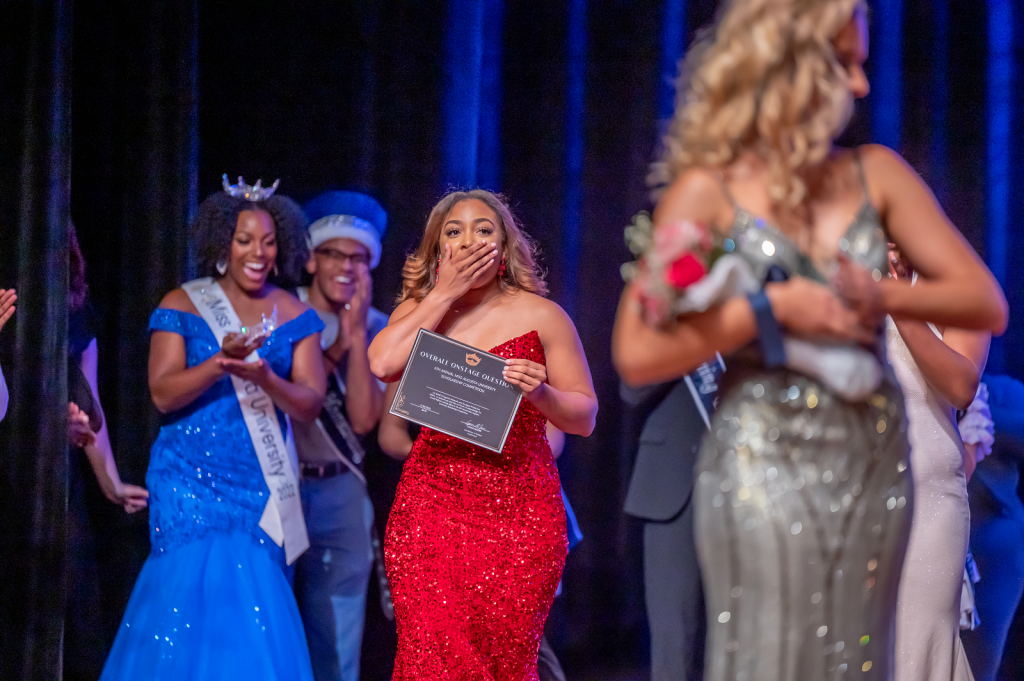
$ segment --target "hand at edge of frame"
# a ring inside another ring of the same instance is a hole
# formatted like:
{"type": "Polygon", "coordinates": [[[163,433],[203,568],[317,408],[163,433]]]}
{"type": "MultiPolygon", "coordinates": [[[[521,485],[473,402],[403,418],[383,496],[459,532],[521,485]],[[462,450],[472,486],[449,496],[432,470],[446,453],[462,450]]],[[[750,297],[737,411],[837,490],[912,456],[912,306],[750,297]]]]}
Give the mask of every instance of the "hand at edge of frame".
{"type": "Polygon", "coordinates": [[[17,295],[15,289],[0,289],[0,330],[2,330],[5,324],[13,315],[16,310],[14,304],[17,300],[17,295]]]}

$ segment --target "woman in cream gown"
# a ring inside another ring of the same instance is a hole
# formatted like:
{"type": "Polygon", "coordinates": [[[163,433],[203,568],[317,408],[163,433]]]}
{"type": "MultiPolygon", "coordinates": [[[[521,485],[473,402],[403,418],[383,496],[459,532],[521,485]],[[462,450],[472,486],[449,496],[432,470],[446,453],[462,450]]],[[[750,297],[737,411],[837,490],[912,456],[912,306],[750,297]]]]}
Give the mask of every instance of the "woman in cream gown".
{"type": "MultiPolygon", "coordinates": [[[[972,402],[987,358],[990,334],[950,329],[941,332],[935,325],[903,321],[895,322],[889,317],[886,324],[887,355],[904,393],[911,449],[910,459],[915,498],[912,525],[899,587],[896,620],[895,681],[974,681],[959,635],[960,601],[970,525],[964,462],[964,450],[956,423],[956,408],[964,409],[972,402]]],[[[890,256],[890,273],[897,278],[906,278],[911,272],[896,250],[890,256]]]]}

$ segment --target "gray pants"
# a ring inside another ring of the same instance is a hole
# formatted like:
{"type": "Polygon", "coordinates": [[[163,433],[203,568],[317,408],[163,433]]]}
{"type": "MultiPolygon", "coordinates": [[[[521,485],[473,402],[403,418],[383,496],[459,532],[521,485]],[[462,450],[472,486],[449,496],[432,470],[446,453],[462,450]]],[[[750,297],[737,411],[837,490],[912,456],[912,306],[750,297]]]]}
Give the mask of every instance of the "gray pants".
{"type": "Polygon", "coordinates": [[[694,518],[692,498],[675,518],[665,522],[647,521],[644,526],[644,572],[645,594],[651,641],[651,681],[700,681],[703,677],[706,619],[701,579],[694,539],[694,518]]]}
{"type": "Polygon", "coordinates": [[[360,656],[368,582],[372,567],[371,525],[373,521],[373,509],[363,484],[352,472],[324,479],[302,478],[300,492],[310,544],[309,548],[296,562],[295,592],[305,630],[315,681],[358,681],[360,656]]]}
{"type": "Polygon", "coordinates": [[[538,676],[540,681],[566,681],[565,675],[560,663],[545,636],[542,636],[538,656],[538,676]]]}

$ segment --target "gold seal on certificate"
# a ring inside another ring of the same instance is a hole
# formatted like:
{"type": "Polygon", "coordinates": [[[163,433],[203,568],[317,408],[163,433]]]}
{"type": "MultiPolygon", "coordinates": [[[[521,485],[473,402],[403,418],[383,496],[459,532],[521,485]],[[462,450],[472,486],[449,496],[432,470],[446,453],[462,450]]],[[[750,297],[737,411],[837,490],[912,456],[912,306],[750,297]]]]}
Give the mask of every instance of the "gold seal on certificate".
{"type": "Polygon", "coordinates": [[[418,335],[390,410],[392,414],[496,452],[501,452],[522,397],[522,392],[504,380],[502,375],[506,359],[421,328],[418,335]]]}

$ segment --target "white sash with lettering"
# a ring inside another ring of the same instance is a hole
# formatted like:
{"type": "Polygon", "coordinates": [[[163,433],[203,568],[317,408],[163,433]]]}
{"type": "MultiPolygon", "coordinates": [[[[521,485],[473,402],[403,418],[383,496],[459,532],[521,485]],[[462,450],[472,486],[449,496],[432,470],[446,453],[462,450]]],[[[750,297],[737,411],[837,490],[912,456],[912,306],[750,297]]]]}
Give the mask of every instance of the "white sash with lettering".
{"type": "MultiPolygon", "coordinates": [[[[298,491],[297,475],[289,460],[287,445],[272,401],[262,388],[251,382],[231,375],[232,383],[270,494],[270,498],[258,524],[278,546],[284,546],[287,563],[291,564],[310,546],[298,491]]],[[[202,278],[181,285],[212,332],[221,346],[226,333],[239,333],[242,326],[236,312],[219,284],[211,278],[202,278]]],[[[245,361],[256,361],[258,357],[255,351],[245,361]]]]}

